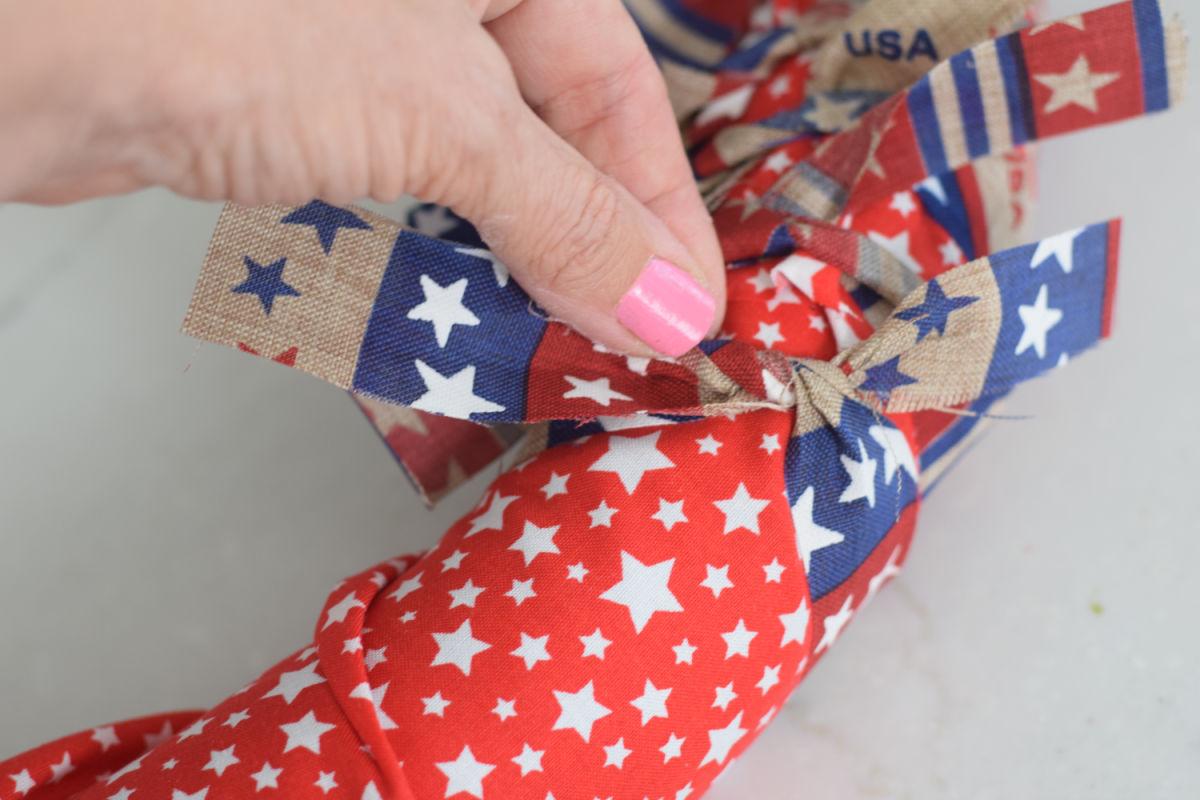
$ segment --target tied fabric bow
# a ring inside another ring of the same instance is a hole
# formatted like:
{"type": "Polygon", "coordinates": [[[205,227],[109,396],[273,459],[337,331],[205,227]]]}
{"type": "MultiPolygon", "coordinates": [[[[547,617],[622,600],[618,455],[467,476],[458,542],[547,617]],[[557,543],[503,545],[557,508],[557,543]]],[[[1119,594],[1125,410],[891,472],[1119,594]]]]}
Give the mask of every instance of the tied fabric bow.
{"type": "MultiPolygon", "coordinates": [[[[830,21],[828,4],[688,4],[636,1],[629,4],[663,63],[680,114],[694,115],[688,135],[730,266],[727,334],[674,361],[630,359],[606,352],[540,312],[468,230],[442,209],[418,208],[413,221],[458,240],[430,238],[368,212],[312,202],[300,208],[228,208],[220,220],[184,330],[308,371],[355,393],[426,496],[437,496],[519,440],[516,468],[500,474],[478,505],[427,552],[379,564],[337,586],[317,621],[315,641],[209,711],[149,717],[81,732],[0,764],[0,799],[193,800],[255,796],[385,798],[696,798],[769,722],[801,679],[906,558],[921,497],[971,438],[988,408],[1016,384],[1064,362],[1109,333],[1119,226],[1111,221],[978,258],[1019,230],[1026,162],[1011,150],[1033,139],[1164,108],[1177,94],[1182,66],[1179,30],[1164,26],[1155,3],[1137,0],[985,42],[942,63],[889,100],[893,70],[867,69],[854,25],[880,19],[878,0],[847,20],[830,21]],[[738,20],[752,32],[732,51],[738,20]]],[[[1021,4],[983,4],[950,33],[921,27],[926,7],[906,18],[911,62],[1016,18],[1021,4]]]]}

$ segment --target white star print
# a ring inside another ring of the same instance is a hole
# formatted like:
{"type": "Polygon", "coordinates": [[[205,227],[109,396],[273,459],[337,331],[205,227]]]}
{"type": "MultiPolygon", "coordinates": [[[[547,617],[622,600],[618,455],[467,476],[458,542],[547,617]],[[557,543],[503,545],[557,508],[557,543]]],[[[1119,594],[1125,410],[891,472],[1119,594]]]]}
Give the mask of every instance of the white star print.
{"type": "Polygon", "coordinates": [[[535,771],[542,771],[541,759],[545,752],[544,750],[536,751],[531,749],[527,741],[523,746],[522,752],[511,760],[521,768],[521,776],[523,777],[530,772],[535,771]]]}
{"type": "Polygon", "coordinates": [[[449,608],[454,608],[461,605],[474,608],[476,600],[481,593],[486,589],[483,587],[478,587],[474,585],[472,579],[468,578],[467,582],[459,588],[448,592],[452,598],[449,608]]]}
{"type": "Polygon", "coordinates": [[[439,689],[433,696],[420,698],[424,706],[423,715],[435,715],[444,718],[444,710],[452,703],[443,697],[439,689]]]}
{"type": "Polygon", "coordinates": [[[685,800],[694,791],[690,781],[676,793],[675,800],[685,800]]]}
{"type": "Polygon", "coordinates": [[[1032,76],[1034,80],[1051,89],[1051,94],[1042,112],[1048,114],[1070,105],[1074,104],[1094,113],[1099,111],[1095,92],[1120,78],[1120,72],[1106,73],[1092,73],[1086,55],[1081,53],[1066,73],[1058,74],[1036,74],[1032,76]]]}
{"type": "Polygon", "coordinates": [[[636,489],[646,472],[670,468],[676,465],[655,446],[662,432],[656,431],[645,436],[631,437],[612,435],[609,439],[609,449],[589,467],[589,471],[604,471],[616,473],[627,493],[631,495],[636,489]]]}
{"type": "Polygon", "coordinates": [[[724,534],[743,528],[755,534],[759,534],[758,516],[769,504],[769,500],[754,499],[748,492],[743,482],[739,484],[732,497],[727,499],[712,502],[725,516],[724,534]]]}
{"type": "Polygon", "coordinates": [[[553,536],[560,529],[558,525],[543,528],[535,525],[529,521],[525,521],[522,535],[510,545],[508,549],[520,551],[523,555],[526,567],[539,555],[544,553],[557,554],[561,552],[553,541],[553,536]]]}
{"type": "Polygon", "coordinates": [[[452,632],[432,634],[439,648],[430,666],[435,666],[443,664],[452,664],[460,669],[464,675],[469,675],[473,657],[484,650],[489,649],[491,645],[473,637],[469,619],[463,621],[459,628],[452,632]]]}
{"type": "Polygon", "coordinates": [[[743,618],[739,620],[734,630],[720,634],[725,641],[727,648],[725,660],[737,654],[749,658],[749,649],[751,641],[757,636],[757,632],[750,631],[746,628],[743,618]]]}
{"type": "Polygon", "coordinates": [[[884,566],[870,579],[867,594],[864,600],[864,604],[872,598],[886,581],[900,573],[900,568],[898,563],[901,552],[901,546],[897,545],[893,550],[884,566]]]}
{"type": "Polygon", "coordinates": [[[917,205],[913,198],[913,193],[907,190],[903,190],[895,193],[892,198],[889,207],[902,215],[905,219],[911,212],[916,210],[917,205]]]}
{"type": "Polygon", "coordinates": [[[506,700],[498,697],[496,707],[490,711],[498,716],[502,722],[508,718],[517,715],[515,708],[515,700],[506,700]]]}
{"type": "Polygon", "coordinates": [[[803,598],[795,611],[779,615],[784,630],[780,642],[780,648],[784,647],[788,642],[795,642],[802,647],[806,638],[811,615],[807,598],[803,598]]]}
{"type": "Polygon", "coordinates": [[[902,431],[877,425],[869,428],[868,433],[873,440],[880,445],[884,453],[884,469],[885,483],[890,484],[899,469],[903,469],[915,482],[917,475],[917,465],[909,443],[902,431]]]}
{"type": "Polygon", "coordinates": [[[590,399],[598,404],[607,408],[613,400],[632,400],[633,398],[612,389],[608,376],[589,381],[565,374],[564,379],[573,387],[563,394],[563,399],[582,398],[590,399]]]}
{"type": "Polygon", "coordinates": [[[519,581],[513,578],[511,590],[505,593],[505,596],[511,597],[519,607],[525,599],[536,596],[532,588],[533,578],[523,581],[519,581]]]}
{"type": "Polygon", "coordinates": [[[963,254],[956,242],[952,239],[948,239],[946,242],[939,246],[939,252],[944,266],[954,266],[959,264],[963,258],[963,254]]]}
{"type": "Polygon", "coordinates": [[[480,320],[463,304],[462,299],[468,285],[468,278],[463,278],[445,287],[441,286],[427,275],[422,274],[419,280],[424,297],[424,301],[410,310],[406,316],[412,320],[428,321],[433,324],[436,340],[440,348],[445,348],[454,325],[475,326],[480,325],[480,320]]]}
{"type": "Polygon", "coordinates": [[[682,744],[686,741],[686,737],[678,737],[672,732],[669,736],[668,740],[659,750],[663,753],[664,759],[663,763],[665,764],[675,757],[681,757],[681,750],[682,744]]]}
{"type": "Polygon", "coordinates": [[[658,511],[650,518],[660,521],[669,532],[676,523],[689,521],[682,511],[683,501],[669,502],[660,497],[658,511]]]}
{"type": "Polygon", "coordinates": [[[773,706],[761,717],[757,727],[759,730],[766,726],[777,713],[778,711],[778,706],[773,706]]]}
{"type": "Polygon", "coordinates": [[[1082,31],[1086,29],[1082,15],[1074,15],[1033,26],[1030,30],[1029,35],[1032,36],[1040,33],[1058,24],[1065,24],[1082,31]]]}
{"type": "Polygon", "coordinates": [[[205,800],[208,791],[210,787],[205,787],[198,791],[190,794],[177,789],[172,789],[172,800],[205,800]]]}
{"type": "Polygon", "coordinates": [[[764,667],[763,675],[757,683],[755,684],[756,688],[760,688],[763,696],[774,686],[780,682],[779,673],[782,665],[778,664],[772,667],[764,667]]]}
{"type": "Polygon", "coordinates": [[[411,621],[415,619],[416,613],[410,610],[404,613],[400,618],[401,623],[406,623],[411,621]]]}
{"type": "MultiPolygon", "coordinates": [[[[112,795],[108,796],[107,800],[130,800],[134,790],[124,787],[112,795]]],[[[21,796],[25,796],[23,792],[21,796]]]]}
{"type": "Polygon", "coordinates": [[[1033,306],[1021,305],[1018,310],[1024,328],[1014,354],[1019,355],[1032,347],[1040,358],[1045,358],[1047,342],[1046,337],[1048,332],[1062,320],[1063,314],[1062,310],[1048,307],[1048,286],[1043,283],[1033,306]]]}
{"type": "Polygon", "coordinates": [[[775,283],[770,271],[765,268],[759,268],[755,274],[746,280],[755,288],[756,294],[768,291],[775,287],[775,283]]]}
{"type": "Polygon", "coordinates": [[[470,537],[481,531],[490,530],[502,530],[504,512],[509,505],[516,500],[518,496],[504,496],[497,490],[492,495],[487,508],[472,520],[470,528],[464,538],[470,537]]]}
{"type": "Polygon", "coordinates": [[[505,287],[509,281],[510,273],[506,266],[501,262],[489,250],[477,248],[456,248],[456,252],[485,260],[489,262],[493,271],[494,277],[498,286],[505,287]]]}
{"type": "Polygon", "coordinates": [[[315,673],[319,663],[315,661],[295,671],[285,672],[280,675],[278,684],[269,692],[262,696],[265,698],[276,696],[282,697],[286,703],[291,704],[301,692],[308,688],[325,682],[324,678],[315,673]]]}
{"type": "Polygon", "coordinates": [[[940,179],[936,176],[931,176],[917,184],[917,188],[925,190],[934,196],[941,205],[947,205],[948,199],[944,187],[940,179]]]}
{"type": "Polygon", "coordinates": [[[823,527],[813,519],[815,487],[809,486],[797,499],[792,508],[792,517],[796,533],[797,548],[803,562],[806,574],[811,570],[811,561],[812,553],[825,547],[840,543],[844,540],[844,535],[836,531],[823,527]]]}
{"type": "Polygon", "coordinates": [[[828,325],[824,317],[817,315],[813,315],[809,317],[809,326],[813,329],[819,332],[823,332],[827,329],[828,325]]]}
{"type": "MultiPolygon", "coordinates": [[[[786,304],[801,304],[802,300],[795,292],[790,283],[784,282],[779,284],[773,297],[768,300],[766,304],[768,311],[773,312],[781,305],[786,304]]],[[[781,341],[784,337],[780,336],[781,341]]],[[[753,338],[761,338],[757,336],[753,338]]]]}
{"type": "Polygon", "coordinates": [[[786,258],[774,267],[773,272],[781,274],[799,291],[805,296],[811,299],[815,298],[813,281],[816,275],[826,268],[827,264],[805,255],[795,253],[786,258]]]}
{"type": "Polygon", "coordinates": [[[666,706],[666,701],[672,691],[672,688],[659,689],[648,679],[646,679],[643,694],[629,703],[641,712],[641,723],[643,727],[651,719],[657,717],[668,718],[668,712],[666,706]]]}
{"type": "Polygon", "coordinates": [[[605,500],[602,499],[600,505],[588,512],[591,520],[590,529],[598,526],[611,527],[612,516],[617,513],[617,509],[608,506],[605,500]]]}
{"type": "Polygon", "coordinates": [[[442,573],[451,569],[459,569],[463,560],[467,554],[456,549],[450,556],[442,561],[442,573]]]}
{"type": "Polygon", "coordinates": [[[713,591],[714,598],[719,598],[720,592],[724,589],[733,587],[735,585],[728,579],[728,573],[729,565],[717,568],[707,563],[706,568],[706,579],[699,584],[713,591]]]}
{"type": "Polygon", "coordinates": [[[200,735],[211,720],[206,717],[198,720],[182,732],[177,740],[181,742],[187,739],[200,735]]]}
{"type": "Polygon", "coordinates": [[[606,756],[603,766],[615,766],[619,769],[623,768],[624,760],[633,752],[625,747],[623,737],[621,737],[618,741],[611,745],[603,747],[606,756]]]}
{"type": "Polygon", "coordinates": [[[50,765],[52,776],[49,782],[54,783],[59,781],[68,774],[74,771],[75,767],[72,763],[69,752],[64,752],[61,761],[56,764],[50,765]]]}
{"type": "Polygon", "coordinates": [[[585,742],[589,742],[593,723],[613,712],[594,700],[594,682],[590,681],[575,693],[556,690],[553,693],[560,706],[561,712],[552,730],[575,729],[585,742]]]}
{"type": "Polygon", "coordinates": [[[521,644],[509,654],[521,658],[524,662],[527,670],[531,670],[537,662],[552,660],[546,648],[549,636],[532,637],[521,631],[521,644]]]}
{"type": "Polygon", "coordinates": [[[584,647],[581,657],[595,656],[603,661],[605,650],[612,642],[603,636],[600,628],[598,626],[595,631],[587,636],[578,636],[584,647]]]}
{"type": "Polygon", "coordinates": [[[755,85],[747,84],[712,100],[700,110],[695,119],[695,125],[702,126],[722,118],[737,119],[741,117],[751,99],[755,85]]]}
{"type": "Polygon", "coordinates": [[[759,446],[759,449],[762,449],[770,454],[782,449],[782,447],[779,442],[777,434],[764,434],[762,437],[762,441],[759,446]]]}
{"type": "Polygon", "coordinates": [[[106,783],[110,785],[118,779],[139,769],[146,753],[128,763],[115,772],[108,776],[106,783]]]}
{"type": "Polygon", "coordinates": [[[733,683],[731,680],[726,686],[720,686],[715,688],[716,697],[711,707],[719,707],[722,711],[726,710],[729,703],[738,696],[733,689],[733,683]]]}
{"type": "Polygon", "coordinates": [[[269,762],[264,762],[259,771],[250,775],[256,784],[256,792],[260,791],[264,788],[278,788],[278,778],[283,770],[279,768],[272,767],[269,762]]]}
{"type": "Polygon", "coordinates": [[[1056,234],[1039,241],[1036,246],[1030,264],[1031,270],[1036,269],[1051,258],[1055,258],[1064,273],[1071,273],[1073,266],[1073,253],[1075,240],[1084,229],[1078,228],[1056,234]]]}
{"type": "Polygon", "coordinates": [[[726,727],[708,731],[709,741],[709,749],[699,766],[701,767],[710,762],[723,763],[734,745],[745,735],[747,729],[741,728],[740,725],[744,712],[740,711],[726,727]]]}
{"type": "Polygon", "coordinates": [[[436,762],[436,766],[448,779],[444,797],[449,798],[458,793],[464,792],[482,800],[483,796],[482,780],[495,769],[495,765],[478,762],[467,745],[463,749],[454,761],[436,762]]]}
{"type": "Polygon", "coordinates": [[[313,784],[321,789],[323,794],[327,794],[332,789],[338,787],[335,777],[335,772],[331,772],[319,771],[319,777],[313,784]]]}
{"type": "Polygon", "coordinates": [[[314,712],[309,710],[302,718],[294,722],[278,726],[288,738],[283,750],[283,754],[298,748],[304,748],[315,754],[320,755],[320,738],[329,731],[335,729],[335,725],[320,722],[315,716],[314,712]]]}
{"type": "Polygon", "coordinates": [[[814,652],[818,653],[830,646],[836,641],[841,631],[852,616],[853,595],[848,595],[844,601],[839,611],[824,618],[824,631],[821,639],[815,647],[814,652]]]}
{"type": "Polygon", "coordinates": [[[36,787],[37,783],[33,781],[28,769],[24,769],[19,773],[9,776],[15,783],[14,791],[19,793],[24,797],[28,792],[36,787]]]}
{"type": "Polygon", "coordinates": [[[172,758],[163,763],[162,768],[164,770],[173,770],[179,763],[176,759],[172,758]]]}
{"type": "Polygon", "coordinates": [[[366,700],[372,703],[382,730],[392,730],[399,727],[382,708],[382,704],[389,686],[390,682],[385,683],[377,687],[372,687],[364,682],[359,684],[349,693],[348,697],[366,700]]]}
{"type": "Polygon", "coordinates": [[[362,650],[363,648],[361,638],[350,639],[344,640],[342,653],[354,653],[362,650]]]}
{"type": "Polygon", "coordinates": [[[582,583],[588,571],[581,562],[568,566],[568,579],[582,583]]]}
{"type": "Polygon", "coordinates": [[[752,337],[762,342],[765,347],[771,348],[778,342],[785,341],[785,337],[780,332],[780,323],[776,323],[768,324],[764,322],[759,322],[758,332],[752,337]]]}
{"type": "Polygon", "coordinates": [[[778,558],[773,558],[771,563],[763,566],[765,573],[765,582],[781,582],[781,576],[786,568],[778,562],[778,558]]]}
{"type": "Polygon", "coordinates": [[[672,647],[676,658],[675,664],[685,663],[691,664],[693,654],[698,648],[690,643],[686,637],[680,644],[672,647]]]}
{"type": "Polygon", "coordinates": [[[636,632],[640,633],[655,612],[684,611],[682,607],[668,586],[670,575],[675,559],[671,558],[653,565],[645,565],[626,551],[621,551],[622,579],[598,597],[627,607],[636,632]]]}
{"type": "Polygon", "coordinates": [[[860,499],[866,499],[869,506],[873,508],[875,504],[875,480],[877,465],[877,461],[869,457],[863,441],[859,438],[858,443],[861,459],[857,461],[844,454],[840,454],[841,464],[851,481],[839,498],[839,503],[848,503],[860,499]]]}
{"type": "Polygon", "coordinates": [[[352,591],[336,604],[329,608],[325,622],[321,629],[323,630],[332,624],[344,622],[347,614],[352,608],[365,608],[365,604],[357,599],[355,592],[352,591]]]}
{"type": "Polygon", "coordinates": [[[884,250],[893,256],[911,271],[914,275],[922,275],[923,271],[921,266],[913,257],[910,251],[910,233],[907,229],[889,238],[876,231],[869,231],[867,236],[884,250]]]}
{"type": "Polygon", "coordinates": [[[506,407],[474,394],[476,366],[467,365],[451,376],[444,376],[436,370],[418,359],[414,364],[426,388],[426,392],[409,404],[411,408],[469,420],[472,414],[504,411],[506,407]]]}
{"type": "Polygon", "coordinates": [[[402,582],[398,588],[387,597],[394,600],[399,601],[422,586],[420,581],[421,575],[419,572],[418,574],[402,582]]]}
{"type": "Polygon", "coordinates": [[[234,754],[235,745],[232,745],[223,750],[211,750],[209,760],[202,770],[212,770],[219,776],[223,776],[224,771],[229,767],[241,762],[234,754]]]}
{"type": "Polygon", "coordinates": [[[837,100],[826,94],[817,94],[812,99],[813,106],[810,110],[802,112],[802,116],[821,132],[832,132],[842,129],[849,125],[861,105],[861,101],[857,99],[837,100]]]}
{"type": "Polygon", "coordinates": [[[782,173],[788,169],[794,162],[784,151],[777,151],[765,160],[764,165],[766,170],[778,173],[782,173]]]}
{"type": "Polygon", "coordinates": [[[699,454],[710,454],[716,456],[720,447],[723,443],[717,440],[710,434],[704,438],[695,440],[699,447],[699,454]]]}

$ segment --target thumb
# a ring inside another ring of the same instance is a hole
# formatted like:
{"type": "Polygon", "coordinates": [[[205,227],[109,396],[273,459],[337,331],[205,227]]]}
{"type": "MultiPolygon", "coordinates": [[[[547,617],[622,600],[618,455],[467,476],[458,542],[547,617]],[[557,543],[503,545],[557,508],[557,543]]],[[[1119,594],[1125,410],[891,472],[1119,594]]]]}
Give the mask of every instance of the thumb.
{"type": "Polygon", "coordinates": [[[556,134],[517,97],[520,109],[508,114],[508,135],[495,138],[495,151],[478,155],[486,164],[479,169],[457,171],[477,184],[472,191],[458,191],[455,210],[473,222],[488,245],[526,291],[553,316],[609,348],[628,353],[677,357],[697,345],[723,316],[725,296],[722,264],[701,265],[662,222],[615,180],[604,174],[556,134]]]}

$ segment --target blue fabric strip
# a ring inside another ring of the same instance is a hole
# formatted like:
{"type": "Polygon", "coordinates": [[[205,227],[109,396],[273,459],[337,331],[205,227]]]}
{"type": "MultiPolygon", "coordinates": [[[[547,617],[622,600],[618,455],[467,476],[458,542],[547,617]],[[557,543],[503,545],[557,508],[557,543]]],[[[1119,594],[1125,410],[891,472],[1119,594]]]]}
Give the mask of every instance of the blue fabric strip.
{"type": "Polygon", "coordinates": [[[1169,104],[1169,83],[1165,52],[1165,46],[1162,17],[1157,0],[1134,0],[1132,5],[1141,61],[1144,107],[1147,112],[1159,111],[1167,108],[1169,104]]]}
{"type": "Polygon", "coordinates": [[[968,50],[956,55],[950,59],[950,66],[956,87],[959,107],[969,156],[973,159],[987,154],[990,150],[987,132],[987,122],[981,94],[973,51],[968,50]]]}
{"type": "Polygon", "coordinates": [[[927,174],[935,175],[948,171],[949,167],[946,158],[932,95],[931,85],[927,77],[922,77],[909,91],[907,101],[908,107],[927,174]]]}

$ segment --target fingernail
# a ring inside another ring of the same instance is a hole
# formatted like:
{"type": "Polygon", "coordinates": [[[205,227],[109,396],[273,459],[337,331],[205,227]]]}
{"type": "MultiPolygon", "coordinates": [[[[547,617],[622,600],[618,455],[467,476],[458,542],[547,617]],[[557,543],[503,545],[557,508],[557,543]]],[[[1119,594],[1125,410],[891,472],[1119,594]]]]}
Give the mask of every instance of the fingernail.
{"type": "Polygon", "coordinates": [[[667,261],[654,257],[649,262],[635,283],[622,298],[615,309],[617,319],[654,350],[668,357],[677,357],[688,351],[704,338],[715,314],[715,300],[688,273],[667,261]]]}

